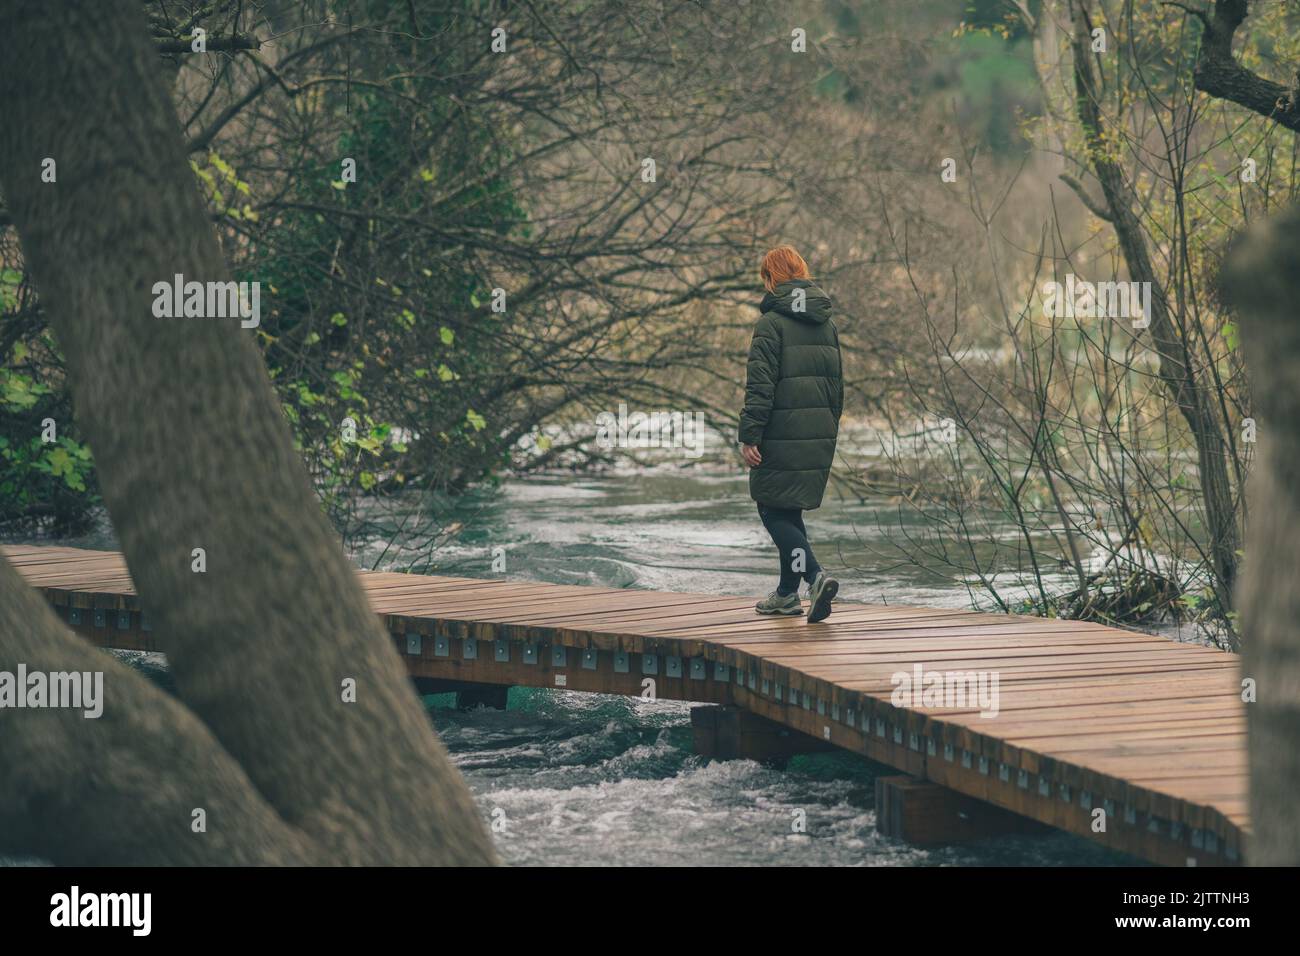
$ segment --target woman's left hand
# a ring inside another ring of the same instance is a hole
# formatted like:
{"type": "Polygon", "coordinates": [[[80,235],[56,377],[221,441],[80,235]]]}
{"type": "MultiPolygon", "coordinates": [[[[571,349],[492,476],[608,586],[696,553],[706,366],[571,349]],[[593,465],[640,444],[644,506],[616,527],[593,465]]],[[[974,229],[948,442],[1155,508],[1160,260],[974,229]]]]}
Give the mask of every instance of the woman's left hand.
{"type": "Polygon", "coordinates": [[[761,464],[762,458],[757,445],[752,445],[746,444],[742,446],[742,456],[747,465],[752,468],[757,467],[761,464]]]}

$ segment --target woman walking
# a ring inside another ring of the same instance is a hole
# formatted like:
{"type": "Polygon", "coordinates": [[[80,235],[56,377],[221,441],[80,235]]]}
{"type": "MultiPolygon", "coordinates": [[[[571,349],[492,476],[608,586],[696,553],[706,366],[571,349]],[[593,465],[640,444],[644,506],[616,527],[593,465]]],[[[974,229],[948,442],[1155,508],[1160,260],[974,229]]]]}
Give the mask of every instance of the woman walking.
{"type": "Polygon", "coordinates": [[[821,505],[834,454],[843,403],[842,368],[837,329],[831,318],[832,304],[825,292],[813,284],[806,262],[794,248],[785,244],[768,252],[759,272],[767,292],[759,305],[761,315],[755,327],[748,360],[745,400],[738,427],[743,457],[750,470],[749,489],[764,525],[779,550],[781,571],[778,588],[755,606],[759,614],[798,615],[804,613],[798,592],[800,580],[809,582],[809,624],[826,619],[839,586],[819,565],[809,544],[802,513],[821,505]]]}

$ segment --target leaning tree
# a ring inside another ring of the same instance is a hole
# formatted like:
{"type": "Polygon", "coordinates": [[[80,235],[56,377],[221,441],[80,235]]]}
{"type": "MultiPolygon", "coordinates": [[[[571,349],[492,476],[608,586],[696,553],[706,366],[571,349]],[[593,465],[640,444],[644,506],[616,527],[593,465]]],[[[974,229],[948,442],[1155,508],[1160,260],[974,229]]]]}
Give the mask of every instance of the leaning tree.
{"type": "Polygon", "coordinates": [[[66,362],[79,423],[96,456],[102,493],[141,599],[154,618],[177,684],[175,699],[72,635],[6,561],[0,561],[0,669],[104,671],[106,701],[98,721],[58,708],[8,713],[0,742],[0,849],[68,863],[323,863],[482,864],[496,857],[469,795],[427,720],[401,665],[317,504],[257,350],[237,320],[154,318],[150,288],[176,274],[198,281],[228,281],[229,271],[189,167],[176,114],[138,0],[26,0],[5,5],[0,17],[0,93],[7,111],[0,133],[0,189],[66,362]],[[198,547],[206,554],[206,572],[196,574],[191,557],[198,547]],[[200,808],[207,824],[201,833],[192,825],[200,808]]]}

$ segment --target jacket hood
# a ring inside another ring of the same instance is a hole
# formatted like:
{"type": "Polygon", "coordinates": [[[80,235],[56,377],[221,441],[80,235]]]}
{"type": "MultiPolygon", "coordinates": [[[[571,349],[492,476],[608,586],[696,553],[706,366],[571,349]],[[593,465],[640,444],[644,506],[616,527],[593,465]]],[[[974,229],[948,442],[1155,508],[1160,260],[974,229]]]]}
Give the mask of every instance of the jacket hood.
{"type": "Polygon", "coordinates": [[[830,298],[822,289],[806,279],[795,279],[777,285],[774,292],[765,294],[759,305],[760,311],[765,313],[774,311],[793,319],[812,325],[824,324],[832,315],[832,304],[830,298]],[[802,310],[795,310],[797,290],[803,290],[802,310]]]}

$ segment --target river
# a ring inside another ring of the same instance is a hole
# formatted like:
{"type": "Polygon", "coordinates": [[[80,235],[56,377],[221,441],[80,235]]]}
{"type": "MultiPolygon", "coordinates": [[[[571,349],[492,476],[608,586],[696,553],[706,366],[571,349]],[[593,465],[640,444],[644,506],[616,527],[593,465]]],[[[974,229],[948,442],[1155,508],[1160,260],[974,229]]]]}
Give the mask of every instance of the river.
{"type": "MultiPolygon", "coordinates": [[[[805,756],[778,770],[750,761],[709,762],[692,754],[689,704],[513,687],[506,711],[456,712],[452,694],[425,697],[431,718],[473,792],[485,819],[498,821],[493,835],[507,864],[600,865],[1120,865],[1134,861],[1070,835],[995,838],[962,847],[923,850],[878,836],[874,830],[873,781],[878,772],[894,772],[848,753],[805,756]]],[[[744,476],[732,469],[662,466],[591,476],[531,476],[443,503],[449,521],[463,521],[463,533],[440,551],[434,573],[723,594],[760,594],[775,586],[775,553],[748,497],[744,476]],[[504,574],[493,571],[493,554],[506,560],[504,574]]],[[[807,519],[817,558],[841,577],[842,600],[969,607],[968,591],[939,568],[920,568],[902,560],[890,542],[900,526],[896,506],[884,500],[869,504],[830,499],[807,519]]],[[[404,556],[391,553],[380,535],[357,555],[358,564],[402,567],[404,556]]],[[[125,654],[120,655],[166,683],[160,655],[125,654]]],[[[67,545],[110,548],[117,545],[106,532],[67,545]]]]}
{"type": "MultiPolygon", "coordinates": [[[[436,726],[487,816],[501,821],[495,837],[503,858],[511,864],[690,865],[1114,865],[1134,861],[1070,835],[995,838],[967,846],[922,851],[874,833],[874,775],[895,772],[848,753],[801,756],[779,771],[751,761],[709,762],[692,755],[688,704],[514,687],[507,711],[456,712],[451,694],[426,697],[436,726]],[[796,833],[795,819],[806,820],[806,831],[796,833]]],[[[505,577],[575,584],[737,594],[764,593],[775,586],[775,551],[759,522],[742,475],[724,470],[663,467],[598,477],[534,477],[466,498],[458,505],[467,528],[454,545],[443,550],[438,572],[491,577],[494,549],[504,549],[505,577]]],[[[885,501],[868,504],[830,500],[807,519],[817,559],[841,575],[843,600],[969,607],[969,594],[942,572],[904,563],[889,542],[899,519],[896,507],[885,501]]],[[[381,551],[378,542],[362,556],[369,565],[381,551]]]]}

